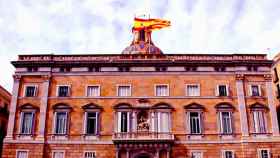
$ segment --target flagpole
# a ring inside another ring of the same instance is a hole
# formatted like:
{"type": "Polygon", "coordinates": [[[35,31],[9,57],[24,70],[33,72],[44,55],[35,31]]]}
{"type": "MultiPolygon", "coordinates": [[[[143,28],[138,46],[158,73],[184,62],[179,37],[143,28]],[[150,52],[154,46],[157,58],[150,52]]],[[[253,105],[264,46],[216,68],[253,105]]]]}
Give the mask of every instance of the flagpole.
{"type": "MultiPolygon", "coordinates": [[[[150,36],[149,37],[149,53],[150,55],[151,43],[151,33],[149,31],[150,36]]],[[[150,13],[149,15],[149,21],[150,19],[150,13]]]]}

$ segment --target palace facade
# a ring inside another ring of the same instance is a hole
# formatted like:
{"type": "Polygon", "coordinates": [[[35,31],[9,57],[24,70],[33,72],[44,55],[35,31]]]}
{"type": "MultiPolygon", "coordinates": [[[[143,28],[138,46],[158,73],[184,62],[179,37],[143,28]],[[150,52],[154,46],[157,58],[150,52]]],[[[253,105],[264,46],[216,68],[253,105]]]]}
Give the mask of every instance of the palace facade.
{"type": "Polygon", "coordinates": [[[265,54],[233,54],[229,55],[221,54],[165,54],[151,42],[151,32],[142,30],[134,32],[134,40],[121,54],[83,55],[19,55],[18,60],[11,63],[16,67],[7,135],[4,142],[3,158],[275,158],[280,157],[280,147],[279,126],[277,118],[277,109],[279,103],[275,95],[275,87],[272,81],[272,60],[268,60],[265,54]]]}

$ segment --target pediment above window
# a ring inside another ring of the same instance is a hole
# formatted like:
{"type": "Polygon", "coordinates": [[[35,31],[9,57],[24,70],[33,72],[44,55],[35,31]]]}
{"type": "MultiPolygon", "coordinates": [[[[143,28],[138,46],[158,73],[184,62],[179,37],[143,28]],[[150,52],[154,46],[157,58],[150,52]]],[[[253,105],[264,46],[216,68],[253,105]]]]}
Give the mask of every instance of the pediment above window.
{"type": "Polygon", "coordinates": [[[65,103],[58,103],[54,105],[53,108],[55,110],[60,110],[58,109],[67,110],[72,110],[72,107],[65,103]]]}
{"type": "Polygon", "coordinates": [[[158,103],[151,107],[154,109],[174,109],[170,104],[163,102],[159,103],[158,103]]]}
{"type": "Polygon", "coordinates": [[[193,103],[189,104],[183,107],[187,110],[200,110],[204,111],[205,109],[206,108],[202,105],[197,103],[193,103]]]}
{"type": "Polygon", "coordinates": [[[87,104],[81,107],[85,110],[100,110],[104,109],[100,106],[94,103],[90,103],[88,104],[87,104]]]}
{"type": "Polygon", "coordinates": [[[131,109],[132,107],[130,104],[126,103],[120,103],[116,105],[115,104],[114,109],[131,109]]]}
{"type": "Polygon", "coordinates": [[[257,102],[249,106],[251,110],[269,110],[269,108],[263,104],[257,102]]]}
{"type": "Polygon", "coordinates": [[[235,110],[234,106],[232,104],[225,102],[223,102],[218,104],[214,107],[218,110],[235,110]]]}
{"type": "Polygon", "coordinates": [[[29,103],[27,103],[20,106],[21,111],[22,110],[38,110],[39,108],[29,103]]]}

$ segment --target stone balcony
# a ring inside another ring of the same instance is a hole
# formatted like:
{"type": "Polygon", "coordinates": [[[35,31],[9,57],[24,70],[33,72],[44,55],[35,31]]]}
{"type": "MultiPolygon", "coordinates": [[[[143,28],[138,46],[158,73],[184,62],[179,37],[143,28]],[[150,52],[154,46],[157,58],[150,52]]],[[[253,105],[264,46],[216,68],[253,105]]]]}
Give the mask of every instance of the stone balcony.
{"type": "Polygon", "coordinates": [[[173,142],[174,140],[174,134],[173,134],[169,132],[150,132],[146,131],[142,132],[143,131],[139,132],[124,132],[114,133],[112,140],[116,143],[117,142],[173,142]]]}

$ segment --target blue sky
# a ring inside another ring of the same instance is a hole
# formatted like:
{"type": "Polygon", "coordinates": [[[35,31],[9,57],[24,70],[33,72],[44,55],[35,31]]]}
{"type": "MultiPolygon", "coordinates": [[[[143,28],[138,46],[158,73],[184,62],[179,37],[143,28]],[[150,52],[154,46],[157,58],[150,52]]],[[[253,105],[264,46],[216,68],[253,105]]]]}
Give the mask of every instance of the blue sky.
{"type": "Polygon", "coordinates": [[[63,54],[120,53],[132,40],[131,29],[134,16],[145,13],[154,18],[162,18],[171,20],[172,27],[153,32],[153,42],[166,53],[264,53],[268,53],[270,59],[280,51],[280,0],[163,0],[151,1],[145,0],[141,1],[137,0],[58,0],[0,0],[0,83],[11,92],[13,79],[12,76],[14,69],[10,62],[16,59],[18,54],[43,54],[48,53],[63,54]]]}

